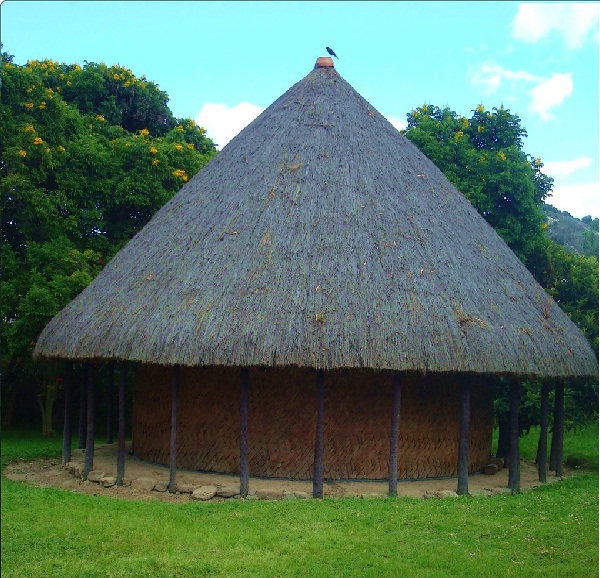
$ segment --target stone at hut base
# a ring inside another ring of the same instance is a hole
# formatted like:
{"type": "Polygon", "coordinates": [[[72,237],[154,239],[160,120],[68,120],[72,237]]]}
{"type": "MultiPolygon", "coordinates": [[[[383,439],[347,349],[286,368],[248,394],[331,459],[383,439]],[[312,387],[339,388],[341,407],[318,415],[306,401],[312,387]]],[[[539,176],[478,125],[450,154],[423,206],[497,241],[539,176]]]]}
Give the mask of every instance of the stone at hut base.
{"type": "Polygon", "coordinates": [[[498,465],[494,463],[490,463],[483,468],[483,473],[487,475],[495,475],[499,470],[498,465]]]}
{"type": "Polygon", "coordinates": [[[196,488],[197,487],[191,484],[177,484],[177,490],[179,493],[186,494],[192,494],[195,490],[196,488]]]}
{"type": "Polygon", "coordinates": [[[191,500],[207,501],[212,499],[216,495],[217,491],[217,487],[213,485],[209,485],[205,486],[202,486],[194,490],[191,494],[191,500]]]}
{"type": "Polygon", "coordinates": [[[165,493],[168,489],[168,482],[164,481],[159,481],[155,484],[154,489],[154,491],[162,493],[165,493]]]}
{"type": "Polygon", "coordinates": [[[114,486],[116,483],[116,476],[105,476],[101,478],[99,482],[103,487],[108,488],[114,486]]]}
{"type": "Polygon", "coordinates": [[[308,499],[312,496],[307,492],[299,491],[287,491],[285,492],[284,493],[284,499],[308,499]]]}
{"type": "Polygon", "coordinates": [[[218,489],[216,493],[216,497],[227,498],[234,498],[239,495],[239,486],[225,486],[218,489]]]}
{"type": "Polygon", "coordinates": [[[99,483],[101,479],[105,476],[104,472],[100,470],[93,470],[89,472],[87,477],[87,481],[95,483],[99,483]]]}
{"type": "Polygon", "coordinates": [[[144,492],[147,491],[152,491],[156,484],[156,480],[152,478],[141,477],[136,479],[132,480],[131,485],[131,489],[144,492]]]}

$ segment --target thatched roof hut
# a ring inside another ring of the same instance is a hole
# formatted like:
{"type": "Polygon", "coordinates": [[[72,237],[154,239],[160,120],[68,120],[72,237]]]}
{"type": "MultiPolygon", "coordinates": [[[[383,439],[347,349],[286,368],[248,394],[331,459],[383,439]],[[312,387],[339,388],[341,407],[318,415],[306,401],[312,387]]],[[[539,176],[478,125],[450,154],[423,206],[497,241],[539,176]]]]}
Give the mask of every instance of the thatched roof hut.
{"type": "Polygon", "coordinates": [[[272,104],[184,187],[112,260],[89,287],[51,321],[40,336],[34,353],[39,357],[86,361],[125,360],[145,366],[312,368],[323,371],[368,369],[414,375],[454,375],[526,377],[548,380],[597,376],[597,361],[584,336],[536,281],[516,256],[439,169],[348,84],[334,68],[330,59],[320,58],[313,70],[272,104]]]}

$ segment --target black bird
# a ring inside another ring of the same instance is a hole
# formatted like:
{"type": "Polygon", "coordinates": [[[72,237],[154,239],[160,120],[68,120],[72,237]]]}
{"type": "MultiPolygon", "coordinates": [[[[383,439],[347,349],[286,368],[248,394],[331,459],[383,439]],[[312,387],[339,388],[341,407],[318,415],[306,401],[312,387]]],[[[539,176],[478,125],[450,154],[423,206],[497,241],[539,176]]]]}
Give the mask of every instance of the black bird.
{"type": "Polygon", "coordinates": [[[326,47],[326,49],[329,55],[334,56],[336,58],[338,58],[334,51],[329,47],[326,47]]]}

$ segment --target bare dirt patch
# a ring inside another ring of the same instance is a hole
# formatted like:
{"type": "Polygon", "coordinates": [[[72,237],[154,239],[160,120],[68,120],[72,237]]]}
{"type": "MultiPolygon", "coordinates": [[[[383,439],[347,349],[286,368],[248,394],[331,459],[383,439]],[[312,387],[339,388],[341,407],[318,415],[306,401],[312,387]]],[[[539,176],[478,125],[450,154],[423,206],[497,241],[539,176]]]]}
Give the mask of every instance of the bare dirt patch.
{"type": "MultiPolygon", "coordinates": [[[[56,487],[64,490],[124,499],[143,500],[159,500],[171,502],[182,502],[191,500],[194,489],[212,486],[217,490],[211,500],[223,500],[233,498],[239,489],[239,476],[178,470],[177,477],[178,493],[171,494],[166,489],[169,479],[169,468],[145,462],[131,455],[126,455],[124,485],[120,487],[115,486],[117,444],[105,444],[95,446],[93,477],[99,481],[82,481],[81,474],[85,450],[74,450],[71,463],[64,467],[59,459],[45,459],[13,462],[5,467],[4,475],[9,479],[40,487],[56,487]]],[[[312,496],[312,481],[254,478],[250,477],[250,498],[259,499],[306,498],[312,496]]],[[[457,482],[456,478],[408,481],[400,480],[398,484],[398,495],[416,498],[449,497],[455,495],[457,482]]],[[[387,495],[388,486],[386,481],[324,481],[325,497],[383,497],[387,495]]],[[[508,493],[508,470],[504,468],[493,475],[476,474],[469,477],[469,494],[474,495],[489,495],[508,493]]],[[[536,463],[520,460],[521,491],[528,491],[540,485],[536,463]]],[[[553,483],[560,480],[549,471],[546,483],[553,483]]]]}

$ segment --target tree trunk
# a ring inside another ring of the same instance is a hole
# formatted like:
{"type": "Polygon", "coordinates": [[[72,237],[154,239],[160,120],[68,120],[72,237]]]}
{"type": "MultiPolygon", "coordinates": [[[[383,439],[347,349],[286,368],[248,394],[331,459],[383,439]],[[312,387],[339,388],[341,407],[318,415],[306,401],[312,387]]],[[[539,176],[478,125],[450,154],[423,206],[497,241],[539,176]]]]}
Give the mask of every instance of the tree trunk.
{"type": "Polygon", "coordinates": [[[114,406],[114,385],[115,365],[115,361],[110,361],[108,368],[107,397],[107,444],[113,444],[113,431],[114,427],[113,422],[114,406]]]}
{"type": "Polygon", "coordinates": [[[89,362],[86,366],[87,400],[87,427],[86,444],[84,464],[83,479],[85,482],[89,473],[93,469],[94,447],[94,368],[89,362]]]}
{"type": "Polygon", "coordinates": [[[127,364],[124,362],[120,364],[120,376],[118,398],[118,441],[117,464],[116,486],[122,486],[123,482],[125,466],[125,428],[125,401],[126,393],[127,371],[127,364]]]}
{"type": "Polygon", "coordinates": [[[556,477],[562,477],[563,473],[563,450],[564,428],[564,382],[557,382],[555,389],[555,395],[553,417],[553,424],[551,448],[551,469],[554,469],[556,477]]]}
{"type": "Polygon", "coordinates": [[[510,386],[510,407],[509,411],[510,439],[509,467],[508,478],[508,486],[513,494],[520,492],[520,466],[519,443],[519,426],[518,422],[519,400],[519,382],[515,381],[511,381],[510,386]]]}
{"type": "Polygon", "coordinates": [[[388,496],[397,496],[398,468],[398,443],[400,423],[401,395],[401,377],[400,373],[395,373],[393,377],[392,392],[392,413],[391,428],[390,447],[389,470],[389,481],[388,496]]]}
{"type": "Polygon", "coordinates": [[[317,370],[317,417],[315,441],[313,476],[313,498],[323,498],[323,477],[324,473],[323,466],[323,448],[324,413],[325,401],[324,378],[323,370],[317,370]]]}
{"type": "Polygon", "coordinates": [[[51,383],[45,382],[47,383],[43,387],[43,391],[37,395],[37,401],[40,409],[42,425],[41,429],[42,433],[42,437],[51,437],[55,435],[52,422],[54,403],[56,399],[58,386],[55,380],[51,383]]]}
{"type": "Polygon", "coordinates": [[[72,429],[72,396],[73,374],[73,362],[67,362],[66,369],[66,378],[64,384],[64,412],[63,435],[62,460],[63,465],[71,461],[72,429]]]}
{"type": "Polygon", "coordinates": [[[510,449],[510,428],[508,419],[498,419],[498,445],[496,454],[496,458],[500,458],[504,460],[504,464],[505,468],[508,465],[510,449]]]}
{"type": "Polygon", "coordinates": [[[549,395],[550,385],[547,383],[543,383],[541,389],[540,428],[540,435],[538,444],[536,461],[538,466],[538,478],[540,482],[545,483],[546,481],[547,457],[547,440],[548,428],[549,406],[549,395]]]}
{"type": "Polygon", "coordinates": [[[457,495],[468,495],[468,451],[469,441],[470,409],[471,385],[468,377],[461,385],[461,393],[460,408],[461,412],[460,417],[459,447],[458,456],[458,474],[457,495]]]}
{"type": "Polygon", "coordinates": [[[241,387],[240,410],[241,429],[240,434],[240,497],[246,498],[249,491],[248,445],[248,407],[249,385],[249,369],[246,367],[241,367],[241,387]]]}
{"type": "Polygon", "coordinates": [[[177,421],[178,405],[179,375],[180,369],[178,365],[173,367],[172,386],[172,398],[171,427],[170,454],[169,493],[175,493],[177,488],[176,477],[177,461],[176,457],[177,449],[177,421]]]}

